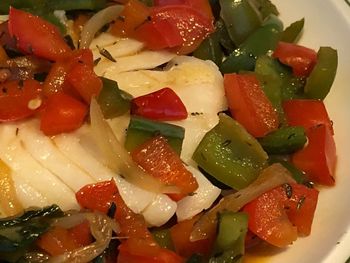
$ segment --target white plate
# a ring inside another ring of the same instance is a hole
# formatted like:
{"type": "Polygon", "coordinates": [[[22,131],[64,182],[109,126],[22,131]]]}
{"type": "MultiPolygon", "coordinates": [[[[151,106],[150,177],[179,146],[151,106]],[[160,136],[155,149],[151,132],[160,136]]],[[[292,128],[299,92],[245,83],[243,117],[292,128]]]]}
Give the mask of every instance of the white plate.
{"type": "Polygon", "coordinates": [[[350,256],[350,158],[350,141],[349,137],[350,125],[350,53],[350,6],[343,0],[273,0],[281,13],[281,17],[286,27],[292,22],[305,17],[306,21],[303,36],[299,43],[317,50],[321,46],[331,46],[337,49],[339,58],[337,77],[330,93],[326,100],[326,105],[330,116],[334,123],[336,145],[337,145],[338,162],[336,176],[336,187],[321,189],[318,207],[315,216],[311,235],[306,238],[300,238],[289,248],[271,257],[267,262],[276,263],[344,263],[350,256]]]}

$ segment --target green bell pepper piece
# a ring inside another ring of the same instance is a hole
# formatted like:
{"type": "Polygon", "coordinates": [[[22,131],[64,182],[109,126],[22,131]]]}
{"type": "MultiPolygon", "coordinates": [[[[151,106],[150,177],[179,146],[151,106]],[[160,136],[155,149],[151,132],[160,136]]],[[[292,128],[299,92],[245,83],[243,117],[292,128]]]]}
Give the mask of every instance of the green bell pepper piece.
{"type": "Polygon", "coordinates": [[[221,182],[237,190],[244,188],[257,178],[259,173],[266,165],[267,159],[267,155],[255,138],[250,135],[240,124],[230,117],[224,114],[219,114],[220,120],[218,124],[204,136],[194,153],[193,158],[201,168],[221,182]]]}
{"type": "Polygon", "coordinates": [[[271,14],[263,21],[262,25],[264,26],[270,24],[271,24],[275,25],[276,29],[280,32],[282,32],[284,30],[284,26],[282,20],[279,19],[276,15],[272,14],[271,14]]]}
{"type": "Polygon", "coordinates": [[[304,173],[296,167],[290,162],[282,159],[276,156],[270,156],[269,160],[269,164],[279,163],[285,167],[291,174],[293,178],[297,183],[301,184],[305,184],[309,181],[305,173],[304,173]]]}
{"type": "Polygon", "coordinates": [[[248,216],[246,213],[226,211],[218,214],[218,232],[216,240],[214,246],[214,251],[213,255],[209,260],[210,263],[238,263],[242,262],[245,250],[244,241],[245,243],[245,236],[247,232],[248,228],[248,216]]]}
{"type": "Polygon", "coordinates": [[[276,16],[280,15],[279,14],[277,7],[269,0],[252,0],[251,2],[256,8],[256,9],[260,11],[262,17],[265,18],[272,14],[276,16]]]}
{"type": "Polygon", "coordinates": [[[259,141],[265,151],[269,154],[289,154],[294,152],[302,148],[305,144],[307,140],[305,133],[305,129],[300,126],[296,126],[292,127],[283,127],[269,134],[264,137],[259,139],[259,141]]]}
{"type": "Polygon", "coordinates": [[[338,59],[337,50],[333,49],[330,47],[321,47],[318,52],[317,57],[317,63],[313,69],[311,73],[307,79],[304,91],[307,97],[313,99],[317,99],[322,100],[326,97],[330,90],[335,78],[338,64],[338,59]]]}
{"type": "Polygon", "coordinates": [[[264,55],[269,51],[275,49],[278,42],[280,38],[279,26],[274,24],[268,24],[263,26],[258,29],[252,34],[249,37],[243,44],[227,57],[227,58],[222,64],[220,68],[221,72],[225,73],[229,73],[243,71],[250,71],[254,70],[256,60],[259,56],[264,55]]]}
{"type": "Polygon", "coordinates": [[[198,48],[194,51],[193,56],[199,58],[203,60],[209,60],[213,61],[216,65],[220,66],[222,62],[223,57],[223,53],[220,45],[219,36],[218,32],[215,32],[212,34],[202,42],[198,48]]]}
{"type": "Polygon", "coordinates": [[[230,38],[234,42],[236,46],[240,45],[248,36],[258,28],[259,28],[262,22],[260,15],[248,0],[220,0],[221,11],[220,15],[224,22],[228,31],[230,38]]]}
{"type": "Polygon", "coordinates": [[[161,135],[165,137],[172,148],[180,155],[185,132],[184,128],[179,126],[167,123],[156,121],[151,120],[136,116],[132,116],[128,127],[127,132],[125,143],[125,148],[130,152],[140,145],[145,142],[149,139],[157,135],[161,135]]]}
{"type": "Polygon", "coordinates": [[[100,77],[103,83],[103,87],[100,93],[97,98],[97,102],[98,102],[105,118],[108,119],[120,116],[129,111],[130,107],[130,99],[124,97],[125,92],[122,92],[119,88],[117,82],[103,77],[100,77]]]}
{"type": "Polygon", "coordinates": [[[155,240],[160,247],[168,249],[174,251],[174,246],[169,229],[156,229],[151,232],[155,240]]]}
{"type": "Polygon", "coordinates": [[[296,42],[302,31],[304,26],[305,20],[303,17],[301,20],[296,21],[289,26],[284,30],[282,34],[281,41],[287,42],[291,43],[296,42]]]}
{"type": "Polygon", "coordinates": [[[237,47],[235,45],[232,41],[229,35],[223,20],[222,19],[218,19],[215,24],[215,30],[218,35],[219,41],[219,42],[224,49],[225,53],[229,54],[233,52],[237,47]]]}

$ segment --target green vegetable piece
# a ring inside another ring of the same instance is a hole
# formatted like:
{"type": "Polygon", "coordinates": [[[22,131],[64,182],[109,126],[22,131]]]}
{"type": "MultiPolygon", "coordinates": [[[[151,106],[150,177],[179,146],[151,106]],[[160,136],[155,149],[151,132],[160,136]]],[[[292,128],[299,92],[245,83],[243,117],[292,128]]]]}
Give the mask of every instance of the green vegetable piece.
{"type": "Polygon", "coordinates": [[[221,11],[220,15],[223,20],[225,24],[230,37],[236,46],[240,45],[245,39],[261,25],[261,18],[259,14],[256,10],[250,3],[248,0],[220,0],[221,11]]]}
{"type": "Polygon", "coordinates": [[[338,59],[337,50],[333,49],[330,47],[320,47],[317,56],[317,63],[313,69],[310,75],[307,79],[304,91],[307,97],[313,99],[317,99],[322,100],[326,97],[330,90],[335,78],[338,64],[338,59]]]}
{"type": "Polygon", "coordinates": [[[273,24],[268,24],[261,27],[254,32],[241,46],[228,56],[226,60],[222,64],[220,68],[222,73],[227,73],[243,71],[250,71],[254,70],[256,60],[259,56],[267,54],[269,50],[270,51],[275,49],[280,37],[279,25],[273,24]]]}
{"type": "Polygon", "coordinates": [[[241,125],[230,117],[224,114],[219,114],[220,120],[218,125],[217,125],[205,135],[194,153],[193,158],[201,168],[221,182],[237,190],[241,189],[245,187],[255,180],[259,173],[266,165],[267,155],[255,138],[250,135],[241,125]]]}
{"type": "Polygon", "coordinates": [[[106,78],[100,77],[103,83],[103,87],[98,97],[97,96],[97,101],[100,106],[104,116],[107,119],[114,118],[122,115],[130,110],[130,99],[124,97],[124,93],[119,88],[117,82],[106,78]]]}
{"type": "Polygon", "coordinates": [[[223,20],[222,19],[218,19],[215,24],[215,29],[216,33],[218,36],[220,45],[223,47],[228,54],[232,53],[236,48],[235,44],[232,41],[229,35],[223,20]]]}
{"type": "Polygon", "coordinates": [[[296,42],[299,37],[300,36],[304,26],[305,20],[303,17],[301,20],[296,21],[293,23],[283,31],[281,39],[281,41],[292,43],[296,42]]]}
{"type": "Polygon", "coordinates": [[[209,60],[213,61],[216,65],[220,66],[222,62],[223,57],[223,53],[221,49],[218,32],[215,32],[212,34],[202,42],[198,48],[194,51],[193,56],[199,58],[203,60],[209,60]]]}
{"type": "Polygon", "coordinates": [[[277,7],[269,0],[252,0],[253,5],[259,10],[263,18],[265,18],[272,14],[278,16],[279,14],[277,7]]]}
{"type": "Polygon", "coordinates": [[[262,25],[264,26],[270,24],[271,24],[275,25],[276,29],[280,32],[282,32],[284,28],[284,26],[282,20],[279,19],[276,15],[272,14],[270,14],[264,21],[262,25]]]}
{"type": "Polygon", "coordinates": [[[155,240],[158,244],[160,247],[175,251],[174,250],[174,247],[170,232],[170,230],[168,229],[158,229],[152,231],[152,234],[155,240]]]}
{"type": "Polygon", "coordinates": [[[237,263],[242,262],[244,253],[245,251],[244,246],[245,236],[247,232],[248,228],[248,217],[246,213],[226,211],[218,214],[218,234],[214,246],[214,252],[213,257],[210,258],[209,263],[237,263]]]}
{"type": "Polygon", "coordinates": [[[269,154],[289,154],[294,152],[300,149],[304,146],[307,141],[307,138],[305,134],[305,129],[299,125],[294,127],[283,127],[269,134],[264,137],[259,139],[259,141],[265,151],[269,154]]]}
{"type": "Polygon", "coordinates": [[[128,127],[127,132],[125,144],[125,148],[130,152],[140,145],[145,142],[149,139],[155,136],[160,135],[164,136],[167,140],[170,146],[180,155],[185,132],[184,128],[179,126],[167,123],[155,121],[147,119],[137,116],[132,116],[128,127]]]}
{"type": "Polygon", "coordinates": [[[291,174],[293,178],[296,182],[300,184],[304,184],[308,182],[309,181],[305,173],[304,173],[293,165],[291,162],[284,160],[274,156],[270,156],[269,160],[269,164],[278,163],[279,163],[285,167],[291,174]]]}

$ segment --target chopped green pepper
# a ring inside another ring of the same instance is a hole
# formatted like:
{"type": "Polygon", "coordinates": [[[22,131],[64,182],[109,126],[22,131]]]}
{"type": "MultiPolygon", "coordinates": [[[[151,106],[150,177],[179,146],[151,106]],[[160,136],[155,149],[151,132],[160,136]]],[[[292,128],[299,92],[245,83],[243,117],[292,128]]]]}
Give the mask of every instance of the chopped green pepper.
{"type": "Polygon", "coordinates": [[[224,23],[222,19],[218,19],[215,24],[215,30],[218,35],[219,41],[219,42],[224,49],[225,53],[231,54],[236,48],[235,44],[232,41],[229,35],[224,23]]]}
{"type": "Polygon", "coordinates": [[[279,163],[285,167],[291,174],[293,178],[296,182],[300,184],[304,184],[308,182],[308,179],[305,173],[304,173],[293,165],[291,162],[284,160],[275,156],[270,156],[269,160],[269,164],[278,163],[279,163]]]}
{"type": "Polygon", "coordinates": [[[100,77],[103,83],[103,87],[100,93],[97,98],[97,101],[99,104],[103,113],[104,117],[108,119],[116,117],[122,115],[127,112],[130,108],[130,99],[127,99],[119,88],[117,82],[106,78],[100,77]]]}
{"type": "Polygon", "coordinates": [[[160,247],[175,251],[174,250],[174,247],[170,232],[170,230],[168,229],[158,229],[152,231],[152,234],[155,240],[160,247]]]}
{"type": "Polygon", "coordinates": [[[247,232],[248,228],[248,215],[244,213],[238,212],[225,211],[218,215],[218,232],[216,240],[214,246],[214,252],[213,256],[209,260],[210,263],[237,263],[242,262],[245,250],[244,248],[245,236],[247,232]]]}
{"type": "Polygon", "coordinates": [[[305,20],[303,17],[301,20],[296,21],[289,26],[284,30],[282,34],[281,41],[292,43],[296,41],[300,35],[302,31],[304,26],[305,20]]]}
{"type": "Polygon", "coordinates": [[[261,19],[260,15],[248,0],[220,0],[221,11],[220,15],[223,20],[225,24],[231,39],[235,44],[237,46],[247,39],[248,36],[258,28],[261,24],[261,19]]]}
{"type": "Polygon", "coordinates": [[[199,58],[203,60],[209,60],[213,61],[216,65],[220,66],[222,62],[223,57],[223,53],[221,49],[218,32],[215,32],[212,34],[202,42],[198,48],[194,51],[193,56],[199,58]]]}
{"type": "Polygon", "coordinates": [[[249,37],[243,44],[227,57],[227,59],[221,64],[220,70],[224,73],[238,72],[243,70],[248,71],[254,70],[256,60],[258,56],[265,55],[269,50],[274,50],[280,38],[279,25],[270,23],[263,26],[258,29],[252,34],[249,37]]]}
{"type": "Polygon", "coordinates": [[[263,18],[265,18],[272,14],[277,16],[279,13],[276,6],[269,0],[253,0],[251,1],[260,12],[263,18]]]}
{"type": "Polygon", "coordinates": [[[338,61],[337,50],[333,49],[330,47],[320,47],[317,56],[317,63],[313,69],[310,75],[307,79],[306,84],[304,90],[305,93],[308,98],[317,99],[323,100],[329,92],[335,78],[336,74],[338,61]]]}
{"type": "Polygon", "coordinates": [[[219,114],[220,119],[219,124],[207,133],[202,140],[194,153],[193,158],[201,168],[221,182],[235,189],[241,189],[245,187],[255,180],[261,170],[265,167],[267,159],[267,155],[255,138],[250,135],[242,126],[230,117],[224,114],[219,114]]]}
{"type": "Polygon", "coordinates": [[[265,151],[270,154],[289,154],[294,152],[302,148],[305,144],[307,140],[305,133],[305,129],[300,126],[296,126],[292,127],[283,127],[269,134],[264,137],[259,139],[259,141],[265,151]]]}
{"type": "Polygon", "coordinates": [[[170,146],[180,155],[185,132],[184,128],[179,126],[158,121],[154,121],[137,116],[132,116],[128,127],[127,132],[125,143],[125,148],[130,152],[134,150],[135,148],[151,138],[158,135],[163,135],[167,140],[170,146]]]}

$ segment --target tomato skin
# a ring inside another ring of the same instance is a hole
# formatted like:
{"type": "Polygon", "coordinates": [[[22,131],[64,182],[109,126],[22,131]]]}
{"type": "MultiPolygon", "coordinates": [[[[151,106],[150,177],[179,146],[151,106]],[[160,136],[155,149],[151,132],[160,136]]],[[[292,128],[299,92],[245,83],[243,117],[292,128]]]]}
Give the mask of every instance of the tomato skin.
{"type": "Polygon", "coordinates": [[[188,114],[184,104],[178,96],[172,89],[168,88],[163,88],[163,89],[135,98],[131,102],[131,113],[137,115],[154,120],[170,121],[173,120],[182,120],[187,118],[188,114]]]}
{"type": "Polygon", "coordinates": [[[200,12],[189,6],[183,5],[170,5],[172,6],[153,7],[151,14],[151,21],[159,21],[166,20],[170,23],[176,26],[179,33],[182,36],[183,42],[180,46],[174,49],[178,54],[187,54],[193,52],[200,44],[210,33],[214,32],[214,27],[212,21],[200,12]]]}
{"type": "Polygon", "coordinates": [[[262,89],[260,84],[255,75],[249,74],[237,74],[233,73],[224,75],[224,83],[225,93],[227,98],[230,111],[233,117],[241,124],[245,127],[247,131],[255,137],[262,137],[278,128],[279,124],[278,115],[262,89]]]}
{"type": "Polygon", "coordinates": [[[325,106],[323,102],[319,100],[303,99],[296,99],[284,101],[282,105],[284,110],[287,121],[290,126],[303,126],[307,130],[312,127],[322,124],[327,126],[331,130],[332,134],[334,133],[332,123],[329,117],[325,106]]]}
{"type": "Polygon", "coordinates": [[[65,132],[69,132],[74,130],[78,128],[83,124],[85,117],[87,113],[87,106],[78,100],[70,96],[63,93],[59,93],[53,95],[48,98],[41,114],[41,121],[40,128],[44,134],[49,136],[54,135],[65,132]]]}
{"type": "Polygon", "coordinates": [[[307,188],[305,185],[291,184],[287,184],[270,190],[246,205],[243,209],[249,216],[249,223],[248,221],[249,230],[255,234],[260,238],[277,247],[286,247],[296,240],[298,233],[302,235],[308,235],[310,234],[312,222],[318,199],[318,190],[307,188]]]}
{"type": "Polygon", "coordinates": [[[335,180],[334,178],[337,158],[336,155],[336,148],[334,138],[331,132],[327,126],[323,125],[318,125],[307,130],[306,134],[308,138],[308,142],[307,146],[292,155],[292,161],[295,166],[306,173],[310,180],[316,183],[324,185],[331,186],[335,184],[335,180]]]}
{"type": "Polygon", "coordinates": [[[55,26],[39,17],[18,9],[11,7],[9,14],[9,21],[8,26],[10,35],[16,39],[17,47],[23,52],[27,54],[33,54],[39,57],[45,58],[49,60],[55,61],[65,56],[65,54],[71,49],[64,40],[59,31],[55,26]]]}
{"type": "Polygon", "coordinates": [[[40,109],[40,107],[33,109],[28,107],[29,102],[36,99],[42,100],[42,85],[37,81],[28,79],[24,81],[9,81],[0,84],[0,122],[16,121],[19,120],[24,119],[33,115],[40,109]]]}
{"type": "Polygon", "coordinates": [[[165,184],[174,185],[178,187],[181,193],[177,194],[168,194],[173,200],[177,201],[194,192],[198,187],[198,183],[194,177],[185,167],[181,159],[162,136],[157,136],[147,141],[135,149],[131,154],[133,160],[137,163],[147,172],[165,184]]]}
{"type": "Polygon", "coordinates": [[[311,72],[317,61],[317,52],[311,49],[298,45],[291,43],[283,42],[279,42],[273,54],[273,57],[278,58],[280,62],[291,67],[295,76],[302,77],[308,77],[311,72]]]}
{"type": "Polygon", "coordinates": [[[193,242],[190,241],[190,236],[194,225],[200,217],[200,214],[191,219],[179,222],[175,225],[171,227],[170,232],[173,243],[176,251],[179,255],[183,257],[188,258],[194,254],[199,254],[207,256],[210,256],[215,239],[215,235],[210,236],[206,239],[200,240],[193,242]]]}

